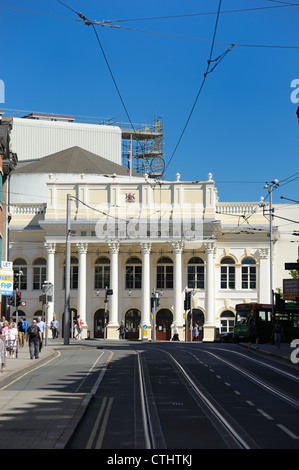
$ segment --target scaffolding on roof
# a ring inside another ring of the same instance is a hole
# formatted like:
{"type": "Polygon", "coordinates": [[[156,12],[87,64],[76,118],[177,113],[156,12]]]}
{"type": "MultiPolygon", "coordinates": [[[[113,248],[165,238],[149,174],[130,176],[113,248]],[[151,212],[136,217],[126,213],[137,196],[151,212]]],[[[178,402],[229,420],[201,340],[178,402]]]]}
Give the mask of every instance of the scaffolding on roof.
{"type": "Polygon", "coordinates": [[[136,126],[132,130],[132,126],[121,124],[122,138],[122,162],[124,166],[128,166],[128,156],[131,155],[132,163],[132,170],[137,173],[143,174],[147,173],[150,178],[160,178],[163,176],[165,166],[163,156],[163,141],[164,137],[163,128],[163,121],[161,117],[154,119],[151,125],[144,124],[136,126]]]}

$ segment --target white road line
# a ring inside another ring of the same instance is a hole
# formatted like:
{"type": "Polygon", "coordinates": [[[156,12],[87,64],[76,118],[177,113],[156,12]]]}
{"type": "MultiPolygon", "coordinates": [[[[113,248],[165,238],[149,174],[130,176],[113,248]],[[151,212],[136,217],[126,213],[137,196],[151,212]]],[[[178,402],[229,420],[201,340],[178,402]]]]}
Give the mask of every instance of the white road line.
{"type": "Polygon", "coordinates": [[[263,415],[263,416],[269,420],[273,420],[274,418],[272,417],[264,411],[261,409],[257,409],[257,411],[263,415]]]}
{"type": "Polygon", "coordinates": [[[287,434],[294,439],[299,439],[299,437],[296,435],[294,433],[284,426],[280,424],[277,424],[277,426],[281,429],[287,434]]]}
{"type": "Polygon", "coordinates": [[[246,401],[247,403],[248,404],[251,406],[255,406],[254,403],[249,400],[246,401]]]}

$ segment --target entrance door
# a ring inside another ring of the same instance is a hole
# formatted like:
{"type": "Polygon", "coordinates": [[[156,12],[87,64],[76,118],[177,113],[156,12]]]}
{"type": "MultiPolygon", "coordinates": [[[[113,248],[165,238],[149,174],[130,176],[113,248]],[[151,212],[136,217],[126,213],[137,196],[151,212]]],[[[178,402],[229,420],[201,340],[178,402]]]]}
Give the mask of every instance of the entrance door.
{"type": "MultiPolygon", "coordinates": [[[[105,322],[105,309],[99,309],[95,312],[94,319],[94,338],[104,338],[105,322]]],[[[109,320],[109,313],[108,311],[107,324],[109,320]]]]}
{"type": "Polygon", "coordinates": [[[167,309],[161,309],[156,315],[156,339],[159,340],[170,340],[171,338],[171,325],[173,322],[173,315],[171,311],[167,309]]]}
{"type": "Polygon", "coordinates": [[[188,314],[188,328],[187,341],[191,341],[191,333],[192,335],[192,341],[193,339],[193,328],[196,324],[198,325],[199,335],[199,341],[203,341],[203,333],[204,317],[204,313],[199,309],[193,309],[192,312],[192,327],[190,330],[190,317],[188,314]]]}
{"type": "Polygon", "coordinates": [[[128,310],[125,316],[125,327],[126,329],[125,338],[129,340],[138,340],[139,338],[139,327],[141,319],[141,314],[139,310],[137,309],[132,309],[128,310]]]}

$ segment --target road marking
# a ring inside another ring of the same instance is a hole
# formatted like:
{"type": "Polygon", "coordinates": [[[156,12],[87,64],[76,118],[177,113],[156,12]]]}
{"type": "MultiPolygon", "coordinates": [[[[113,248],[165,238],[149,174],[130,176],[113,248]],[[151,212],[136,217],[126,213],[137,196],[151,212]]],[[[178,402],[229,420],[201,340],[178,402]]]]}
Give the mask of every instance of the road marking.
{"type": "Polygon", "coordinates": [[[294,439],[299,439],[299,437],[296,435],[294,433],[284,426],[280,424],[277,424],[277,426],[281,429],[287,434],[294,439]]]}
{"type": "Polygon", "coordinates": [[[104,354],[104,352],[103,350],[92,366],[89,370],[86,375],[77,388],[74,393],[77,393],[84,383],[93,370],[97,363],[104,354]]]}
{"type": "Polygon", "coordinates": [[[273,420],[274,418],[272,417],[264,411],[261,409],[257,409],[257,411],[263,415],[263,416],[269,420],[273,420]]]}
{"type": "Polygon", "coordinates": [[[251,406],[255,406],[254,403],[248,400],[246,401],[248,405],[249,404],[251,406]]]}
{"type": "Polygon", "coordinates": [[[104,397],[101,407],[96,420],[93,427],[90,437],[86,446],[86,449],[91,449],[92,444],[95,438],[96,433],[99,427],[101,420],[104,414],[104,416],[101,428],[99,433],[98,438],[95,444],[95,448],[97,449],[101,448],[102,443],[107,424],[112,404],[114,398],[110,396],[106,410],[106,412],[105,409],[108,398],[104,397]],[[105,415],[104,412],[105,411],[105,415]]]}
{"type": "Polygon", "coordinates": [[[54,360],[56,360],[61,354],[58,350],[57,352],[57,356],[56,356],[48,361],[35,368],[28,371],[16,379],[1,388],[0,387],[0,391],[1,391],[7,388],[15,383],[19,380],[21,379],[32,372],[36,371],[37,370],[42,367],[43,367],[48,364],[54,360]]]}

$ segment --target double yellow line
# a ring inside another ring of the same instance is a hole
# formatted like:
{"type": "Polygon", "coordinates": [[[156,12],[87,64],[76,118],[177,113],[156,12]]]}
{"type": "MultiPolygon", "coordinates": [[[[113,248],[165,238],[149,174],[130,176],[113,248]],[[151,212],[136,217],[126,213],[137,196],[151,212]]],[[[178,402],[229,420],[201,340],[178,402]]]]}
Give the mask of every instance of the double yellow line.
{"type": "Polygon", "coordinates": [[[93,428],[86,446],[86,449],[91,449],[95,437],[101,421],[101,427],[93,448],[97,449],[101,448],[109,416],[114,399],[113,397],[107,398],[109,397],[104,397],[103,401],[96,420],[94,424],[93,428]]]}

